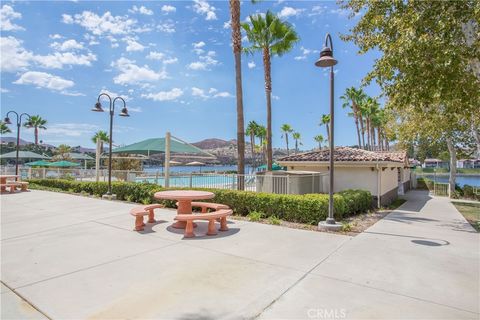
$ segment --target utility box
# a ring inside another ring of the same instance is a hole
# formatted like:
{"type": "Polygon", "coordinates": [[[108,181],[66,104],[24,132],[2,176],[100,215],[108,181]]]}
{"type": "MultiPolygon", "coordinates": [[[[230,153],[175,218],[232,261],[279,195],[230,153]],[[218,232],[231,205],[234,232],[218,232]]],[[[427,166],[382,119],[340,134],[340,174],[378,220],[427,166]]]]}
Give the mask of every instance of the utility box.
{"type": "Polygon", "coordinates": [[[282,194],[298,194],[319,193],[323,193],[323,184],[324,175],[317,172],[303,171],[289,171],[277,170],[279,171],[261,172],[257,173],[256,180],[256,191],[260,192],[282,194]]]}

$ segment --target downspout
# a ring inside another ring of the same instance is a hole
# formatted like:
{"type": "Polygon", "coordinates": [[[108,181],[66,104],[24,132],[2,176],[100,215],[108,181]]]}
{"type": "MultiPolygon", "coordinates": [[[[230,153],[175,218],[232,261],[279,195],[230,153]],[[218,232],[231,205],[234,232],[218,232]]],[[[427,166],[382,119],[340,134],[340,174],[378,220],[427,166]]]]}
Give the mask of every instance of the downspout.
{"type": "Polygon", "coordinates": [[[378,163],[378,159],[376,164],[377,174],[377,206],[380,210],[381,204],[381,170],[378,163]]]}

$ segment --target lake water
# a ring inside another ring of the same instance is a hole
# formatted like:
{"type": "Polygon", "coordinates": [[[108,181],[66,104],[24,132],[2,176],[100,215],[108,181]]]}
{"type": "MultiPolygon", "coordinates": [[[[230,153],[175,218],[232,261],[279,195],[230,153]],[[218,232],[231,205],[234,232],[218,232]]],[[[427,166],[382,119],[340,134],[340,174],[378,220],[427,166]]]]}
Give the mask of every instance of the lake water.
{"type": "MultiPolygon", "coordinates": [[[[480,175],[477,175],[473,176],[473,175],[469,176],[461,175],[463,176],[457,175],[456,179],[456,183],[460,186],[462,186],[467,185],[480,187],[480,175]]],[[[423,177],[425,177],[431,180],[434,180],[441,183],[448,183],[449,177],[448,175],[423,175],[423,177]]],[[[421,177],[419,174],[417,177],[421,177]]]]}

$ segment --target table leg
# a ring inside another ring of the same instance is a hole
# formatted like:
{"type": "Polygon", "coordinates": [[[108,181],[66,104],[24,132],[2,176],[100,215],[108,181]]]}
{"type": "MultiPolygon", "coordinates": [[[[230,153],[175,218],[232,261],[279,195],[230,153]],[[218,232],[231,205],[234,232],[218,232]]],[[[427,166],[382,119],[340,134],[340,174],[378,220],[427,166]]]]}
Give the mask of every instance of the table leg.
{"type": "MultiPolygon", "coordinates": [[[[0,180],[0,184],[4,185],[5,183],[6,185],[6,181],[7,179],[5,178],[1,178],[0,180]]],[[[2,192],[6,191],[6,187],[2,186],[0,191],[2,192]]]]}
{"type": "MultiPolygon", "coordinates": [[[[191,201],[193,200],[179,200],[178,203],[177,214],[192,214],[192,208],[191,201]]],[[[176,221],[172,226],[172,227],[180,229],[185,229],[186,225],[186,221],[176,221]]],[[[194,223],[193,224],[193,228],[194,227],[198,226],[194,223]]]]}

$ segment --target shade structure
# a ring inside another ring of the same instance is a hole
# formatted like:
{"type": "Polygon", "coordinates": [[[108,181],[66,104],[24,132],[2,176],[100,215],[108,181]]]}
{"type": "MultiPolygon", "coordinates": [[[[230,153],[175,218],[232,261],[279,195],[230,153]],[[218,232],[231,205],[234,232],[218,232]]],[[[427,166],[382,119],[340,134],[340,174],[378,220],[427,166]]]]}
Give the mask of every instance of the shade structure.
{"type": "MultiPolygon", "coordinates": [[[[151,138],[129,145],[112,150],[112,153],[120,153],[135,154],[150,155],[154,154],[165,153],[165,138],[151,138]]],[[[183,154],[187,154],[204,155],[209,157],[213,156],[199,148],[187,143],[177,140],[172,137],[170,144],[170,149],[171,153],[183,154]]]]}
{"type": "Polygon", "coordinates": [[[86,154],[82,153],[67,153],[67,157],[71,159],[78,160],[94,160],[94,158],[86,154]]]}
{"type": "Polygon", "coordinates": [[[50,164],[50,162],[43,160],[39,160],[37,161],[25,163],[26,166],[49,166],[50,164]]]}
{"type": "Polygon", "coordinates": [[[75,167],[80,165],[80,164],[73,162],[63,160],[63,161],[51,162],[46,166],[50,167],[75,167]]]}
{"type": "MultiPolygon", "coordinates": [[[[19,151],[19,158],[22,159],[50,159],[50,157],[39,154],[29,151],[19,151]]],[[[16,151],[14,151],[0,155],[0,158],[5,159],[15,159],[16,157],[16,151]]]]}
{"type": "Polygon", "coordinates": [[[204,166],[205,164],[206,163],[195,161],[194,162],[190,162],[185,165],[187,166],[204,166]]]}

